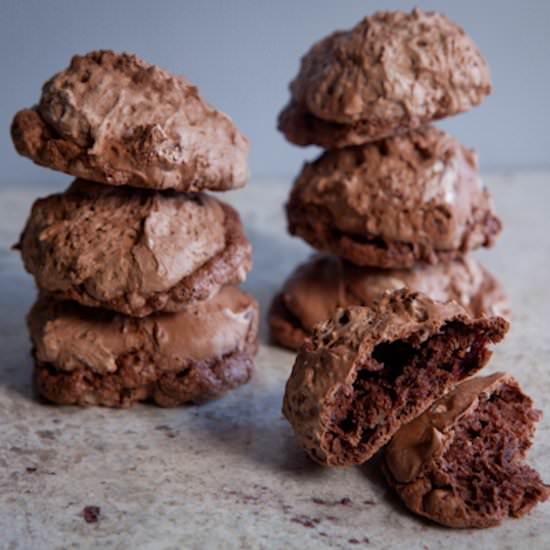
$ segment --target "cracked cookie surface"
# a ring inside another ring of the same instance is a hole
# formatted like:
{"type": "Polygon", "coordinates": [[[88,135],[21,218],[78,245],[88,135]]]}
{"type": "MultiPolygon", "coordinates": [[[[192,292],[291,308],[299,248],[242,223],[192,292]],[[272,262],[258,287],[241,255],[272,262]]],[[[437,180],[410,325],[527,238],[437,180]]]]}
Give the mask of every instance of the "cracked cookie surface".
{"type": "Polygon", "coordinates": [[[422,126],[434,120],[465,111],[480,103],[492,90],[488,65],[470,37],[457,25],[441,14],[416,9],[410,13],[398,12],[379,12],[365,18],[349,31],[338,31],[315,43],[302,59],[298,75],[290,84],[291,100],[279,117],[279,128],[291,142],[301,145],[315,144],[327,148],[341,147],[374,141],[422,126]]]}
{"type": "Polygon", "coordinates": [[[27,320],[35,357],[35,383],[38,393],[47,399],[59,404],[96,405],[125,407],[139,401],[152,400],[162,406],[173,406],[189,402],[199,402],[217,397],[249,380],[253,370],[253,357],[257,349],[258,305],[252,297],[236,288],[228,286],[208,301],[201,302],[176,313],[158,313],[140,320],[110,311],[84,307],[72,302],[60,301],[48,295],[42,295],[30,311],[27,320]]]}
{"type": "Polygon", "coordinates": [[[501,317],[471,318],[460,305],[452,302],[445,304],[434,301],[420,293],[402,289],[384,295],[375,306],[370,308],[357,306],[338,309],[331,319],[316,326],[311,337],[299,351],[285,390],[283,413],[293,427],[298,442],[313,459],[324,465],[341,466],[364,463],[383,447],[400,428],[418,416],[458,383],[480,370],[491,357],[490,344],[501,341],[509,328],[508,322],[501,317]]]}
{"type": "Polygon", "coordinates": [[[434,127],[427,127],[407,134],[360,146],[327,151],[314,161],[305,165],[295,181],[286,207],[289,232],[302,238],[318,250],[330,252],[358,265],[388,268],[411,268],[418,262],[447,262],[481,246],[491,246],[500,232],[502,224],[493,211],[490,193],[480,180],[475,153],[444,132],[434,127]]]}
{"type": "Polygon", "coordinates": [[[315,325],[331,317],[339,307],[354,306],[373,306],[385,292],[405,287],[422,292],[432,299],[443,302],[453,300],[460,304],[474,317],[499,315],[506,318],[510,316],[508,300],[498,280],[473,258],[465,257],[446,264],[428,265],[418,265],[409,270],[383,269],[356,266],[335,256],[317,254],[296,268],[284,283],[280,292],[274,297],[268,317],[271,335],[276,342],[292,349],[298,349],[313,332],[315,325]]]}
{"type": "Polygon", "coordinates": [[[44,84],[40,101],[35,107],[17,112],[12,124],[12,138],[17,151],[38,164],[82,178],[110,184],[159,189],[174,189],[180,191],[225,190],[244,186],[248,177],[247,159],[249,144],[228,116],[209,106],[200,95],[197,87],[182,77],[175,76],[130,54],[104,50],[73,57],[68,68],[56,74],[44,84]]]}
{"type": "Polygon", "coordinates": [[[195,302],[210,298],[225,285],[242,283],[251,267],[251,246],[245,236],[239,216],[232,207],[205,194],[183,194],[110,186],[77,179],[65,193],[52,195],[36,201],[20,238],[19,246],[26,269],[35,277],[38,287],[61,298],[75,300],[85,305],[110,309],[130,315],[142,317],[156,311],[175,311],[195,302]]]}
{"type": "Polygon", "coordinates": [[[521,517],[550,496],[550,486],[544,484],[537,472],[522,461],[531,445],[536,423],[542,414],[533,408],[532,400],[524,394],[516,381],[509,375],[497,373],[486,377],[476,377],[459,384],[455,389],[432,405],[428,410],[398,431],[384,452],[383,466],[388,481],[411,510],[436,522],[451,527],[472,527],[483,528],[497,525],[508,516],[521,517]]]}

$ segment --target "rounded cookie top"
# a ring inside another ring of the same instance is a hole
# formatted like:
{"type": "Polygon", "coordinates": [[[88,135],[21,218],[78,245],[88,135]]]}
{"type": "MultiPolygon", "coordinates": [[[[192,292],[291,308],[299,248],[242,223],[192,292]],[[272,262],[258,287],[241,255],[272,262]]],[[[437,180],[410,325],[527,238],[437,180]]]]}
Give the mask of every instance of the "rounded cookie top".
{"type": "Polygon", "coordinates": [[[181,194],[107,186],[77,179],[65,193],[52,195],[35,202],[19,243],[26,269],[35,276],[38,287],[62,298],[75,300],[85,305],[110,309],[136,316],[144,316],[156,311],[175,311],[191,303],[209,298],[226,284],[242,282],[251,266],[251,247],[244,234],[238,214],[226,204],[204,194],[181,194]]]}
{"type": "Polygon", "coordinates": [[[487,345],[502,340],[508,329],[508,322],[499,317],[472,319],[461,306],[453,302],[442,304],[418,292],[401,289],[387,293],[371,307],[352,306],[338,309],[330,319],[315,326],[312,334],[299,351],[285,390],[283,411],[293,428],[299,443],[313,459],[323,464],[339,466],[362,463],[371,457],[390,440],[399,427],[416,417],[455,384],[483,367],[491,355],[487,345]]]}
{"type": "Polygon", "coordinates": [[[421,415],[402,427],[394,436],[384,452],[384,469],[389,482],[397,491],[411,510],[444,525],[455,527],[487,527],[498,524],[508,515],[519,517],[527,512],[540,501],[545,500],[550,496],[550,486],[545,486],[536,472],[521,462],[531,445],[536,422],[540,417],[540,412],[535,410],[531,399],[522,392],[517,382],[508,374],[496,373],[485,377],[476,377],[463,382],[435,403],[421,415]]]}
{"type": "Polygon", "coordinates": [[[465,111],[478,104],[491,92],[490,72],[486,62],[470,37],[457,25],[441,14],[416,9],[410,13],[398,12],[379,12],[365,18],[349,31],[338,31],[317,42],[302,59],[299,73],[290,85],[291,101],[280,117],[280,127],[290,140],[302,145],[314,143],[327,147],[341,146],[364,143],[392,135],[400,131],[416,128],[430,121],[465,111]],[[330,132],[323,132],[324,122],[333,132],[335,141],[331,143],[330,132]],[[320,130],[320,141],[316,139],[316,130],[320,130]]]}
{"type": "Polygon", "coordinates": [[[68,68],[55,75],[44,84],[39,104],[33,108],[20,111],[15,117],[12,126],[12,137],[18,152],[39,164],[83,178],[106,183],[158,189],[175,189],[180,191],[225,190],[243,186],[248,178],[247,157],[249,144],[228,116],[210,107],[201,97],[197,88],[183,78],[175,76],[128,53],[117,54],[111,51],[94,51],[82,56],[74,56],[68,68]]]}
{"type": "Polygon", "coordinates": [[[331,317],[339,307],[354,306],[373,306],[385,292],[406,287],[423,293],[434,300],[445,302],[453,300],[461,305],[473,316],[494,315],[509,316],[508,300],[499,282],[473,258],[465,257],[446,264],[431,265],[418,265],[409,270],[391,270],[356,266],[335,256],[316,255],[296,268],[285,282],[280,292],[274,299],[269,316],[272,337],[284,346],[297,350],[313,330],[315,325],[331,317]]]}
{"type": "Polygon", "coordinates": [[[219,396],[229,389],[245,382],[250,378],[252,366],[251,359],[257,349],[258,305],[252,297],[234,287],[227,286],[211,299],[192,305],[181,311],[173,313],[158,313],[142,319],[137,319],[110,311],[84,307],[74,302],[60,301],[48,295],[42,295],[28,314],[27,320],[37,366],[37,382],[41,393],[50,400],[64,404],[98,404],[110,406],[126,406],[134,402],[151,398],[161,405],[169,406],[189,401],[198,401],[219,396]]]}
{"type": "Polygon", "coordinates": [[[367,145],[327,151],[312,163],[306,163],[295,181],[287,206],[289,232],[303,238],[316,248],[337,254],[356,264],[388,268],[409,268],[419,261],[434,263],[440,260],[447,261],[477,247],[492,245],[501,228],[501,223],[493,213],[490,195],[478,176],[476,155],[449,135],[433,126],[367,145]]]}

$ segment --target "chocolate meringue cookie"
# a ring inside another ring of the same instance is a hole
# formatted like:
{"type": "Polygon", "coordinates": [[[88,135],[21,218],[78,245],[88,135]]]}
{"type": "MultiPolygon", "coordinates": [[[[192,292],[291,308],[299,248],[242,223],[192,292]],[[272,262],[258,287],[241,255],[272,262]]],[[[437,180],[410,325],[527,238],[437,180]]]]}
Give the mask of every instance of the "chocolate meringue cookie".
{"type": "Polygon", "coordinates": [[[447,262],[481,246],[492,246],[501,229],[501,221],[493,214],[491,196],[478,177],[476,155],[444,132],[433,127],[427,127],[407,134],[358,147],[327,151],[312,163],[306,163],[294,184],[287,206],[288,227],[290,233],[301,237],[317,249],[334,253],[358,265],[388,268],[409,268],[419,261],[431,263],[447,262]]]}
{"type": "Polygon", "coordinates": [[[498,280],[473,258],[465,257],[446,264],[428,265],[419,265],[410,270],[388,270],[356,266],[337,257],[319,254],[297,267],[284,283],[281,292],[274,297],[269,314],[269,323],[272,338],[281,345],[293,349],[298,349],[312,332],[315,325],[330,318],[339,307],[357,306],[373,306],[385,292],[406,287],[423,293],[434,300],[445,302],[453,300],[461,305],[474,317],[499,315],[506,318],[510,316],[508,300],[498,280]]]}
{"type": "Polygon", "coordinates": [[[108,311],[83,307],[73,302],[59,301],[48,295],[42,295],[30,311],[27,319],[35,356],[35,382],[38,393],[49,400],[59,404],[98,405],[113,407],[127,407],[138,401],[151,400],[162,406],[171,406],[215,398],[250,379],[253,368],[252,357],[257,349],[258,306],[253,298],[234,287],[226,287],[213,298],[191,306],[180,312],[154,314],[141,320],[108,311]]]}
{"type": "Polygon", "coordinates": [[[79,177],[108,184],[183,191],[225,190],[243,186],[248,179],[247,156],[249,147],[247,139],[240,133],[230,118],[207,104],[201,97],[197,88],[184,78],[175,76],[130,54],[107,51],[94,51],[82,56],[74,56],[68,68],[55,75],[44,84],[39,104],[31,109],[25,109],[17,113],[12,124],[12,138],[18,152],[41,165],[79,177]]]}
{"type": "Polygon", "coordinates": [[[20,239],[19,246],[26,269],[35,277],[38,287],[60,298],[75,300],[87,306],[100,307],[139,317],[158,311],[177,311],[190,304],[213,296],[222,286],[242,282],[251,267],[251,246],[246,238],[237,212],[228,205],[204,194],[181,194],[123,187],[114,187],[76,179],[65,193],[52,195],[36,201],[20,239]]]}
{"type": "Polygon", "coordinates": [[[428,410],[398,431],[384,451],[384,470],[388,480],[411,510],[436,522],[451,527],[472,527],[483,528],[497,525],[508,516],[521,517],[539,503],[550,498],[550,486],[544,484],[537,472],[522,461],[531,445],[536,423],[542,414],[533,408],[532,399],[524,394],[516,381],[509,375],[497,373],[490,376],[473,378],[460,384],[451,392],[432,405],[428,410]]]}
{"type": "Polygon", "coordinates": [[[500,317],[472,319],[461,306],[452,302],[445,304],[434,301],[419,293],[402,289],[384,295],[374,308],[356,306],[338,309],[332,319],[316,326],[311,337],[299,351],[285,390],[283,412],[293,428],[298,442],[314,460],[324,465],[343,466],[365,462],[387,443],[399,428],[418,416],[458,382],[470,376],[483,367],[491,356],[487,345],[500,341],[508,330],[508,322],[500,317]]]}
{"type": "Polygon", "coordinates": [[[349,31],[338,31],[317,42],[302,59],[299,73],[290,85],[291,101],[279,116],[279,128],[291,142],[300,145],[316,144],[326,148],[341,147],[366,143],[419,127],[431,121],[468,110],[482,101],[491,91],[491,80],[488,65],[470,37],[457,25],[441,14],[416,9],[410,13],[396,12],[379,12],[365,18],[349,31]]]}

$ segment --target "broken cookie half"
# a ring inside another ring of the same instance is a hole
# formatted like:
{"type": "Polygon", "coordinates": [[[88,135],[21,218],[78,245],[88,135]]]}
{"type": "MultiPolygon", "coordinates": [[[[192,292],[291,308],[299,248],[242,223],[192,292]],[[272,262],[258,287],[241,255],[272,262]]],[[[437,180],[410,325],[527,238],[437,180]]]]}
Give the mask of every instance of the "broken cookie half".
{"type": "Polygon", "coordinates": [[[381,449],[401,427],[418,416],[458,383],[474,374],[486,364],[491,355],[489,344],[501,341],[508,329],[508,322],[500,317],[471,318],[462,307],[453,302],[445,304],[437,302],[418,292],[402,289],[391,293],[386,293],[374,308],[352,307],[339,309],[331,319],[316,326],[311,337],[299,352],[285,391],[283,411],[293,428],[299,443],[313,459],[322,464],[340,466],[363,463],[381,449]]]}
{"type": "Polygon", "coordinates": [[[531,444],[536,422],[540,419],[541,413],[534,409],[531,398],[524,394],[516,381],[509,375],[497,373],[490,376],[473,378],[460,384],[451,392],[442,398],[423,414],[399,430],[385,450],[384,457],[384,470],[389,483],[394,487],[408,508],[441,524],[452,527],[490,527],[498,524],[508,516],[521,517],[550,496],[550,486],[544,484],[537,472],[522,461],[531,444]]]}

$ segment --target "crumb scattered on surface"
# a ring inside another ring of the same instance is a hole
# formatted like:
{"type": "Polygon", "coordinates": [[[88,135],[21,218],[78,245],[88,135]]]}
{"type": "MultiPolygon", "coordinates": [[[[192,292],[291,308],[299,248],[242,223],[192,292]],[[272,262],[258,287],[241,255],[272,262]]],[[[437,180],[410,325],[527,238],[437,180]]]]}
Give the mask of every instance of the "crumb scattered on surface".
{"type": "Polygon", "coordinates": [[[300,516],[295,516],[291,518],[291,522],[297,523],[307,528],[313,528],[320,523],[321,520],[318,518],[311,518],[305,515],[298,515],[300,516]]]}
{"type": "Polygon", "coordinates": [[[340,499],[334,500],[328,500],[317,497],[312,497],[312,502],[319,505],[328,506],[334,506],[338,505],[347,506],[352,506],[353,504],[352,500],[348,497],[344,497],[340,499]]]}
{"type": "Polygon", "coordinates": [[[98,522],[100,515],[101,511],[99,506],[85,506],[82,511],[82,516],[87,523],[94,523],[98,522]]]}

